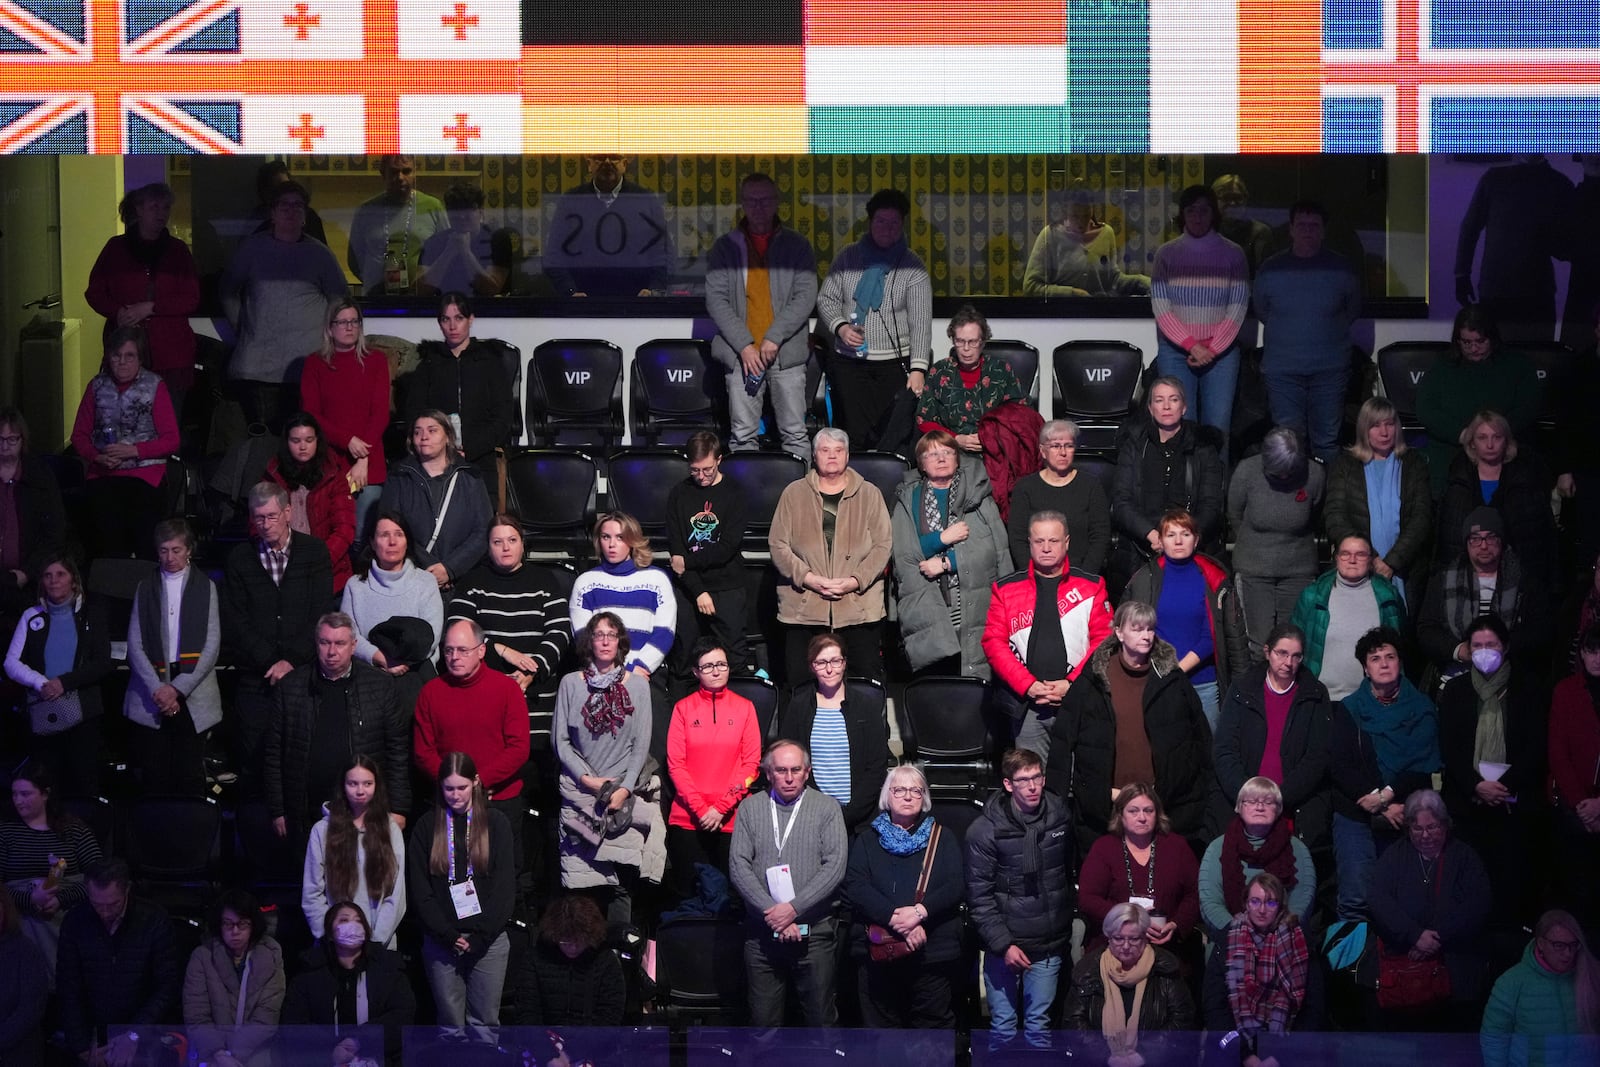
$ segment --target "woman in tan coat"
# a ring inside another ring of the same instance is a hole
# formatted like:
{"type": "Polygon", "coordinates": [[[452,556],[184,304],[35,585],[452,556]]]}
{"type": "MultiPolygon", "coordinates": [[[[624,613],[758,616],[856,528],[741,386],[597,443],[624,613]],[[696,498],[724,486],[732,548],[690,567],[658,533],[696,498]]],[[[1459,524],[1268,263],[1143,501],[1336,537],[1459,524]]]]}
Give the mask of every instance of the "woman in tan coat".
{"type": "Polygon", "coordinates": [[[223,1067],[264,1067],[271,1062],[270,1054],[286,991],[283,955],[279,946],[266,932],[266,920],[253,896],[241,890],[230,890],[221,896],[212,915],[211,936],[195,949],[188,962],[183,989],[183,1021],[189,1029],[190,1042],[202,1062],[223,1067]]]}
{"type": "Polygon", "coordinates": [[[777,506],[770,534],[770,557],[783,580],[778,589],[778,620],[787,626],[785,645],[786,681],[793,683],[807,676],[806,647],[818,633],[833,632],[844,646],[847,659],[862,677],[882,678],[881,645],[885,606],[884,579],[892,548],[891,520],[880,491],[849,467],[849,438],[841,429],[825,427],[813,440],[813,470],[786,488],[777,506]]]}

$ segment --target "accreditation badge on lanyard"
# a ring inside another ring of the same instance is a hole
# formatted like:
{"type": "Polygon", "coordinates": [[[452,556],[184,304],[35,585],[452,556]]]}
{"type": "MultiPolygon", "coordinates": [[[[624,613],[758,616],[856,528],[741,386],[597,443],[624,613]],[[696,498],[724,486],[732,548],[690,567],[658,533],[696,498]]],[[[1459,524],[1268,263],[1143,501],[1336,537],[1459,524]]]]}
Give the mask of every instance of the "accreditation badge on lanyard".
{"type": "MultiPolygon", "coordinates": [[[[777,903],[790,903],[796,896],[789,864],[781,863],[770,867],[765,872],[769,893],[777,903]]],[[[777,813],[777,803],[773,802],[769,807],[776,849],[780,857],[797,820],[799,811],[805,797],[803,792],[793,806],[788,823],[780,835],[777,813]]]]}
{"type": "Polygon", "coordinates": [[[482,909],[473,878],[474,872],[471,859],[471,810],[469,806],[466,816],[465,846],[468,853],[466,879],[458,884],[455,880],[456,866],[456,855],[454,845],[454,817],[446,810],[447,828],[447,847],[450,857],[449,870],[450,894],[457,918],[464,919],[482,914],[482,909]]]}

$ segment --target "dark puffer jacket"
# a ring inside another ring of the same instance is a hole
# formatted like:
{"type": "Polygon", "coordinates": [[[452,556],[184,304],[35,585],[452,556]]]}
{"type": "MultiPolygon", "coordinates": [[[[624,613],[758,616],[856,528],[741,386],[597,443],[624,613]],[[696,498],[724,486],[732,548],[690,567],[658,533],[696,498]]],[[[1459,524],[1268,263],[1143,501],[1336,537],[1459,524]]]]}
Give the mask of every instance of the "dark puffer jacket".
{"type": "MultiPolygon", "coordinates": [[[[487,531],[492,514],[492,506],[479,468],[453,460],[446,474],[454,476],[455,483],[436,541],[432,536],[439,510],[431,491],[431,478],[413,454],[391,466],[380,502],[381,509],[395,511],[404,518],[411,531],[411,549],[417,566],[425,569],[437,563],[443,564],[452,581],[459,579],[482,561],[487,551],[487,531]]],[[[441,484],[439,504],[443,502],[449,486],[441,484]]]]}
{"type": "MultiPolygon", "coordinates": [[[[1140,1006],[1138,1029],[1141,1036],[1157,1031],[1189,1031],[1198,1028],[1196,1008],[1177,957],[1164,949],[1156,947],[1154,962],[1140,1006]]],[[[1072,970],[1065,1009],[1065,1028],[1073,1030],[1099,1032],[1105,1003],[1104,984],[1100,975],[1100,957],[1107,949],[1099,952],[1087,953],[1072,970]]]]}
{"type": "Polygon", "coordinates": [[[111,934],[89,903],[80,904],[67,914],[62,924],[57,960],[57,989],[61,1023],[69,1051],[81,1054],[104,1036],[98,1032],[108,1025],[144,1024],[173,1021],[177,1016],[183,970],[172,925],[164,909],[132,896],[115,934],[111,934]]]}
{"type": "MultiPolygon", "coordinates": [[[[1145,731],[1151,750],[1157,789],[1175,833],[1202,845],[1206,839],[1206,814],[1212,779],[1211,734],[1197,693],[1178,666],[1174,647],[1157,639],[1152,650],[1150,675],[1145,685],[1143,701],[1145,731]]],[[[1048,780],[1057,790],[1068,791],[1074,798],[1079,853],[1084,856],[1106,829],[1111,816],[1111,790],[1125,784],[1112,781],[1117,742],[1117,724],[1107,672],[1112,657],[1120,654],[1121,644],[1113,633],[1092,655],[1086,671],[1069,691],[1060,714],[1055,717],[1048,760],[1048,780]]]]}
{"type": "MultiPolygon", "coordinates": [[[[268,807],[273,818],[284,817],[302,832],[310,829],[306,821],[315,809],[306,780],[318,703],[313,687],[318,665],[298,667],[276,686],[278,715],[268,730],[265,749],[265,776],[268,807]]],[[[353,662],[348,699],[351,754],[368,754],[382,766],[392,811],[410,812],[411,708],[401,707],[396,698],[394,681],[387,673],[359,662],[353,662]]]]}
{"type": "MultiPolygon", "coordinates": [[[[1420,450],[1410,450],[1400,455],[1400,523],[1398,538],[1383,560],[1402,578],[1417,576],[1430,557],[1430,539],[1432,534],[1431,489],[1426,458],[1420,450]]],[[[1337,546],[1345,537],[1360,536],[1371,540],[1371,515],[1365,475],[1365,464],[1348,453],[1341,453],[1329,467],[1323,518],[1331,544],[1337,546]]],[[[1446,558],[1455,554],[1453,547],[1446,558]]]]}
{"type": "Polygon", "coordinates": [[[1178,448],[1183,458],[1183,470],[1177,475],[1170,498],[1164,493],[1162,485],[1145,480],[1143,463],[1146,451],[1156,446],[1154,424],[1146,417],[1127,423],[1119,437],[1111,497],[1113,526],[1131,546],[1142,547],[1164,510],[1182,506],[1192,513],[1200,528],[1201,545],[1210,545],[1223,534],[1225,477],[1218,451],[1191,421],[1183,422],[1177,436],[1178,448]]]}
{"type": "Polygon", "coordinates": [[[621,964],[614,952],[603,946],[587,950],[571,961],[555,944],[540,939],[527,953],[512,977],[518,1025],[612,1027],[622,1024],[625,1005],[625,985],[621,964]]]}
{"type": "Polygon", "coordinates": [[[998,956],[1015,944],[1033,960],[1061,954],[1068,946],[1075,907],[1076,848],[1067,804],[1047,788],[1032,819],[1020,816],[1008,793],[998,789],[989,798],[982,814],[968,829],[966,884],[970,913],[985,951],[998,956]]]}
{"type": "MultiPolygon", "coordinates": [[[[1281,742],[1283,816],[1294,819],[1295,833],[1312,849],[1331,841],[1332,784],[1329,770],[1332,704],[1325,686],[1301,665],[1281,742]]],[[[1215,830],[1219,834],[1231,818],[1238,793],[1244,782],[1258,773],[1266,742],[1267,727],[1263,692],[1267,667],[1259,663],[1234,681],[1222,700],[1212,756],[1221,792],[1214,805],[1215,830]]]]}

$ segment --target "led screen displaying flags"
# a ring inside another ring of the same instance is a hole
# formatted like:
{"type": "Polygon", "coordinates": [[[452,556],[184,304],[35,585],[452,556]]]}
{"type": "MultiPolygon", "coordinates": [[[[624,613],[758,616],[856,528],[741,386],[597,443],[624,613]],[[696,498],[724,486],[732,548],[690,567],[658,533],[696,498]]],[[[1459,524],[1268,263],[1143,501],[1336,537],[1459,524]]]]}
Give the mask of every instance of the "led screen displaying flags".
{"type": "Polygon", "coordinates": [[[1600,151],[1600,3],[1589,0],[895,0],[611,0],[601,5],[535,0],[0,0],[0,152],[543,153],[607,147],[640,152],[839,153],[883,152],[1600,151]]]}

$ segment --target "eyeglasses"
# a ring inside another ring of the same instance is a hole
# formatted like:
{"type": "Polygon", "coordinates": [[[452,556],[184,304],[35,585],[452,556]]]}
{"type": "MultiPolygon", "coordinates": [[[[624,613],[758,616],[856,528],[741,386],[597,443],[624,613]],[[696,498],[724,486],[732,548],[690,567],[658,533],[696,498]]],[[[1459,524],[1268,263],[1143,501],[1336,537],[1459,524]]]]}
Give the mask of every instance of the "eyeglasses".
{"type": "Polygon", "coordinates": [[[482,644],[471,646],[445,646],[441,647],[442,654],[446,657],[463,657],[483,647],[482,644]]]}
{"type": "Polygon", "coordinates": [[[1145,935],[1114,935],[1107,939],[1109,943],[1114,945],[1129,946],[1140,944],[1146,941],[1145,935]]]}
{"type": "Polygon", "coordinates": [[[1484,546],[1494,544],[1500,542],[1500,535],[1492,533],[1480,533],[1468,536],[1467,540],[1467,544],[1471,546],[1484,546]]]}
{"type": "Polygon", "coordinates": [[[843,657],[830,657],[812,661],[812,666],[817,669],[832,669],[842,667],[846,662],[843,657]]]}
{"type": "Polygon", "coordinates": [[[984,343],[982,339],[969,339],[955,338],[952,345],[957,348],[981,348],[984,343]]]}
{"type": "Polygon", "coordinates": [[[1050,441],[1045,446],[1046,450],[1063,452],[1075,450],[1075,442],[1069,441],[1050,441]]]}
{"type": "Polygon", "coordinates": [[[925,794],[924,788],[918,787],[910,787],[899,786],[895,787],[891,787],[890,792],[893,797],[904,799],[921,799],[925,794]]]}
{"type": "Polygon", "coordinates": [[[1245,808],[1270,808],[1275,809],[1279,807],[1279,804],[1270,798],[1253,798],[1240,801],[1240,807],[1245,808]]]}
{"type": "Polygon", "coordinates": [[[1363,560],[1371,558],[1371,553],[1364,551],[1341,551],[1337,553],[1337,558],[1344,560],[1363,560]]]}
{"type": "Polygon", "coordinates": [[[713,663],[703,664],[697,665],[697,670],[703,673],[718,673],[725,672],[729,669],[729,665],[726,661],[713,663]]]}
{"type": "Polygon", "coordinates": [[[1273,648],[1268,650],[1268,655],[1276,659],[1299,660],[1304,660],[1304,650],[1290,650],[1273,648]]]}
{"type": "Polygon", "coordinates": [[[595,631],[591,633],[591,641],[598,642],[602,641],[613,642],[617,641],[620,635],[614,631],[595,631]]]}
{"type": "Polygon", "coordinates": [[[1540,940],[1551,949],[1565,953],[1574,953],[1581,947],[1579,942],[1575,940],[1569,941],[1561,941],[1553,940],[1547,937],[1541,937],[1540,940]]]}
{"type": "Polygon", "coordinates": [[[1041,784],[1044,780],[1044,774],[1031,774],[1033,775],[1015,776],[1009,779],[1013,785],[1025,787],[1041,784]]]}
{"type": "Polygon", "coordinates": [[[1280,906],[1280,901],[1273,899],[1269,899],[1249,898],[1246,902],[1248,907],[1261,909],[1269,911],[1274,911],[1278,910],[1280,906]]]}
{"type": "Polygon", "coordinates": [[[235,932],[252,930],[254,924],[249,920],[240,920],[232,921],[223,919],[220,923],[220,928],[224,931],[231,931],[235,932]]]}
{"type": "Polygon", "coordinates": [[[21,435],[14,434],[12,435],[0,435],[0,445],[12,446],[19,445],[23,439],[21,435]]]}
{"type": "Polygon", "coordinates": [[[358,318],[354,319],[335,319],[330,322],[330,326],[341,328],[359,328],[362,324],[362,320],[358,318]]]}
{"type": "Polygon", "coordinates": [[[1410,833],[1417,836],[1429,836],[1441,834],[1445,832],[1445,828],[1442,824],[1436,823],[1425,825],[1414,824],[1409,827],[1410,833]]]}

